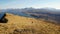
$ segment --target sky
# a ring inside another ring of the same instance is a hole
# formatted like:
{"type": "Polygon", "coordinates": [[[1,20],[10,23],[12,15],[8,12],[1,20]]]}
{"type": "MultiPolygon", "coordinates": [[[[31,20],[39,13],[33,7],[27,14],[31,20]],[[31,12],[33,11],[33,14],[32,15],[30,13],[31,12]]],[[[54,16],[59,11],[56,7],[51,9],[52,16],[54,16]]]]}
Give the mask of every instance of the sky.
{"type": "Polygon", "coordinates": [[[18,8],[27,8],[31,7],[36,8],[47,8],[45,7],[53,8],[60,9],[60,0],[0,0],[0,9],[4,9],[13,8],[13,9],[18,8]]]}

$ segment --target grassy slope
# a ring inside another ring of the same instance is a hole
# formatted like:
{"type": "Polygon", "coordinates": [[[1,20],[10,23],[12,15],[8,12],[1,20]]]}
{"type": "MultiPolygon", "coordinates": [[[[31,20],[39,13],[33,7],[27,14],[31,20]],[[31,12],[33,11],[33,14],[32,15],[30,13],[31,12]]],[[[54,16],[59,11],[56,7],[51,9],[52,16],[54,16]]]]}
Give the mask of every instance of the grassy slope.
{"type": "Polygon", "coordinates": [[[40,20],[32,18],[25,17],[13,15],[11,14],[7,14],[5,18],[9,19],[8,20],[8,23],[0,23],[0,34],[60,34],[60,25],[52,24],[53,23],[48,23],[43,20],[40,20]]]}

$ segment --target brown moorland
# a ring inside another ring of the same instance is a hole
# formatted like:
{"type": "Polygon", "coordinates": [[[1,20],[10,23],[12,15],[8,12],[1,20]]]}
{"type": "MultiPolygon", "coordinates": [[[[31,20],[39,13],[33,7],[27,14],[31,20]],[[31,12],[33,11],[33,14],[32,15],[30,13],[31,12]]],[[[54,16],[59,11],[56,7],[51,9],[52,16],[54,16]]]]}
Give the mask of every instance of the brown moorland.
{"type": "Polygon", "coordinates": [[[11,14],[6,14],[6,17],[4,18],[8,19],[8,22],[6,23],[0,23],[0,34],[60,34],[60,25],[52,24],[51,22],[47,22],[43,20],[39,19],[32,18],[20,16],[15,15],[11,14]]]}

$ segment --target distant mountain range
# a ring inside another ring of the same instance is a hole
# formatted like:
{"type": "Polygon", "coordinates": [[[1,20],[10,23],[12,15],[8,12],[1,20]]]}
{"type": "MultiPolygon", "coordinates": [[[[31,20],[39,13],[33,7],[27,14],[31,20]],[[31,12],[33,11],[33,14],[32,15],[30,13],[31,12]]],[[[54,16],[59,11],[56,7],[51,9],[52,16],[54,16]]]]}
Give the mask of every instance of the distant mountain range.
{"type": "Polygon", "coordinates": [[[4,9],[0,10],[0,12],[4,12],[11,13],[16,15],[29,17],[37,18],[41,18],[46,20],[55,22],[60,23],[60,10],[59,9],[49,8],[42,8],[38,9],[32,8],[24,8],[22,9],[4,9]]]}
{"type": "Polygon", "coordinates": [[[0,12],[47,12],[51,13],[54,12],[52,13],[59,14],[60,14],[59,11],[60,13],[60,10],[59,9],[49,8],[42,8],[38,9],[32,8],[25,8],[21,9],[4,9],[0,10],[0,12]],[[55,12],[56,12],[57,13],[55,13],[55,12]]]}

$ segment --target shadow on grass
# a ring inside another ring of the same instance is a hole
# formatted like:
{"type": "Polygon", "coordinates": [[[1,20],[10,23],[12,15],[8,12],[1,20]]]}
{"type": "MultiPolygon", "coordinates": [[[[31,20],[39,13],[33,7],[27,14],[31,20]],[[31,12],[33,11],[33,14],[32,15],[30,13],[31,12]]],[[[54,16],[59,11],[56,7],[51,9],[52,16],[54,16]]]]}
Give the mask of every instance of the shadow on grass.
{"type": "Polygon", "coordinates": [[[6,14],[5,15],[4,13],[2,18],[1,16],[0,23],[7,23],[8,21],[9,20],[5,18],[6,14]]]}
{"type": "Polygon", "coordinates": [[[0,19],[0,23],[7,23],[9,21],[5,18],[1,20],[0,19]]]}

